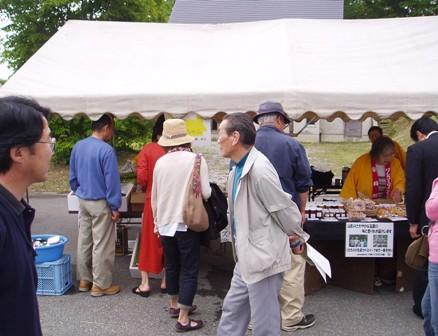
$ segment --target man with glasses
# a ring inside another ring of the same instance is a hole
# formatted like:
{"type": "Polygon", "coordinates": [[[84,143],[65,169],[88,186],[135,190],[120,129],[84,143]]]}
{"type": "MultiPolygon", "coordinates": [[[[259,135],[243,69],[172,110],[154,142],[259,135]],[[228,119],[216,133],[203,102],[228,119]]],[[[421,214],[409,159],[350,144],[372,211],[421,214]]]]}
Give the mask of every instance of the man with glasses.
{"type": "Polygon", "coordinates": [[[1,335],[8,336],[22,335],[37,336],[42,335],[40,323],[38,304],[36,296],[37,282],[38,281],[34,262],[35,253],[33,248],[31,236],[31,225],[36,211],[24,201],[24,196],[28,187],[33,183],[46,181],[48,175],[49,163],[52,156],[53,141],[50,137],[50,131],[47,120],[50,110],[41,106],[35,101],[17,97],[0,98],[0,275],[0,325],[1,335]]]}
{"type": "MultiPolygon", "coordinates": [[[[260,126],[256,136],[255,147],[268,158],[278,173],[283,190],[291,195],[292,200],[297,204],[302,216],[302,224],[305,219],[305,209],[309,190],[312,184],[310,167],[304,147],[295,139],[283,132],[290,122],[289,118],[279,102],[266,102],[260,105],[258,112],[254,119],[260,126]]],[[[282,323],[282,330],[291,331],[308,328],[315,324],[315,318],[313,314],[304,315],[302,310],[304,303],[304,280],[306,263],[301,255],[292,254],[292,265],[290,270],[285,272],[282,287],[279,294],[280,299],[282,323]]]]}
{"type": "Polygon", "coordinates": [[[84,292],[91,290],[91,296],[96,297],[117,294],[120,290],[119,286],[113,284],[112,278],[115,255],[115,226],[113,225],[119,218],[118,210],[121,205],[121,188],[116,155],[114,149],[106,142],[112,139],[114,131],[114,121],[110,116],[105,114],[99,119],[92,122],[92,135],[76,144],[72,151],[70,161],[70,185],[72,190],[79,199],[79,215],[78,219],[79,229],[77,257],[77,274],[79,281],[79,291],[84,292]]]}

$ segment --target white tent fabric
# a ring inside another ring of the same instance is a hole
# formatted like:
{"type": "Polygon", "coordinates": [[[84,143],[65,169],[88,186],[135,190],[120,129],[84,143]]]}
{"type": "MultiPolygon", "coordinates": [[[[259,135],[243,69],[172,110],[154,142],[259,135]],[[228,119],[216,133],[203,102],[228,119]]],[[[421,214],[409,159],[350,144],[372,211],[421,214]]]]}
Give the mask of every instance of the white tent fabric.
{"type": "Polygon", "coordinates": [[[212,117],[219,113],[256,111],[259,104],[267,100],[280,101],[290,116],[296,120],[316,116],[330,120],[336,117],[347,119],[364,119],[369,116],[377,118],[395,117],[404,114],[413,119],[417,118],[427,112],[438,112],[438,16],[371,20],[315,20],[293,19],[215,25],[69,21],[32,57],[8,81],[0,90],[0,96],[16,94],[32,97],[67,119],[82,112],[94,119],[107,111],[122,119],[132,114],[137,114],[149,119],[163,112],[179,115],[194,112],[204,117],[212,117]]]}

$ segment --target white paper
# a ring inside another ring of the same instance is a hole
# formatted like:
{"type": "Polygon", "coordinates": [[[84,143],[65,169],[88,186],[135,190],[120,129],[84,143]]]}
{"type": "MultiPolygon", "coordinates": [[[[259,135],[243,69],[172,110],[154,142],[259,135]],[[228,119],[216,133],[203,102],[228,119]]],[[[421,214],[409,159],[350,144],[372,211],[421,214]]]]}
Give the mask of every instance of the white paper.
{"type": "Polygon", "coordinates": [[[314,265],[317,269],[322,277],[325,283],[327,283],[327,276],[325,272],[316,264],[314,264],[314,265]]]}
{"type": "Polygon", "coordinates": [[[389,220],[394,221],[405,221],[408,219],[405,217],[395,216],[393,217],[389,217],[389,220]]]}
{"type": "Polygon", "coordinates": [[[326,258],[308,243],[306,243],[307,257],[307,258],[311,260],[311,261],[320,273],[325,282],[327,282],[326,277],[327,276],[331,278],[331,268],[329,260],[326,258]]]}

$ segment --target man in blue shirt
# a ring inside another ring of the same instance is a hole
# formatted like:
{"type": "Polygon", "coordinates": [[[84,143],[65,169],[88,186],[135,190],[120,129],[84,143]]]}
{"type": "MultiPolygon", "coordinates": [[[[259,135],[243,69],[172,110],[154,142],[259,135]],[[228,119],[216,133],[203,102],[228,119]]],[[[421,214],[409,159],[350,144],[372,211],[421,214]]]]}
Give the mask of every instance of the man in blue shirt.
{"type": "Polygon", "coordinates": [[[106,114],[92,124],[92,135],[76,144],[72,151],[70,161],[70,187],[79,199],[79,215],[78,219],[79,229],[77,258],[77,271],[79,282],[79,291],[85,292],[91,289],[91,295],[94,297],[117,294],[120,290],[120,286],[112,284],[112,277],[115,254],[115,229],[114,224],[119,218],[118,210],[121,205],[121,192],[120,179],[115,151],[106,141],[110,141],[113,135],[114,125],[112,118],[106,114]]]}
{"type": "Polygon", "coordinates": [[[31,100],[15,97],[0,98],[0,276],[0,335],[5,336],[15,336],[19,335],[34,336],[42,335],[36,294],[37,284],[37,277],[34,260],[35,253],[32,245],[31,232],[31,225],[36,211],[23,200],[27,189],[32,183],[46,181],[48,174],[49,164],[54,148],[54,139],[50,138],[50,132],[47,119],[50,111],[31,100]]]}
{"type": "MultiPolygon", "coordinates": [[[[299,208],[304,222],[305,216],[305,209],[309,190],[312,184],[311,171],[305,150],[298,141],[283,132],[289,123],[289,119],[281,104],[274,102],[264,102],[260,107],[254,121],[261,126],[256,135],[255,147],[268,158],[278,173],[283,190],[290,195],[299,208]]],[[[292,255],[292,268],[284,274],[283,284],[279,294],[280,299],[282,323],[282,330],[291,331],[308,328],[315,324],[315,319],[312,314],[304,315],[302,311],[304,303],[304,285],[305,261],[301,255],[292,255]]]]}

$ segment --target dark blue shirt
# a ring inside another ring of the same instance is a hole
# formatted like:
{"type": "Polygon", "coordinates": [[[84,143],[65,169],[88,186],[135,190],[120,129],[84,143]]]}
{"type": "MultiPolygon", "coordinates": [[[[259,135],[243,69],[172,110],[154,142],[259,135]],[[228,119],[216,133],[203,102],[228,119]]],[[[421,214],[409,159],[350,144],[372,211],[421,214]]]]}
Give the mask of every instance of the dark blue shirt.
{"type": "Polygon", "coordinates": [[[5,336],[37,336],[42,335],[40,323],[38,304],[36,296],[37,276],[34,261],[34,251],[32,244],[30,227],[36,211],[23,201],[19,202],[10,192],[0,185],[0,335],[5,336]]]}
{"type": "Polygon", "coordinates": [[[311,170],[304,147],[295,139],[271,126],[261,126],[257,132],[255,147],[268,158],[278,173],[283,190],[291,195],[296,204],[300,207],[299,193],[303,193],[308,191],[312,185],[311,170]]]}

